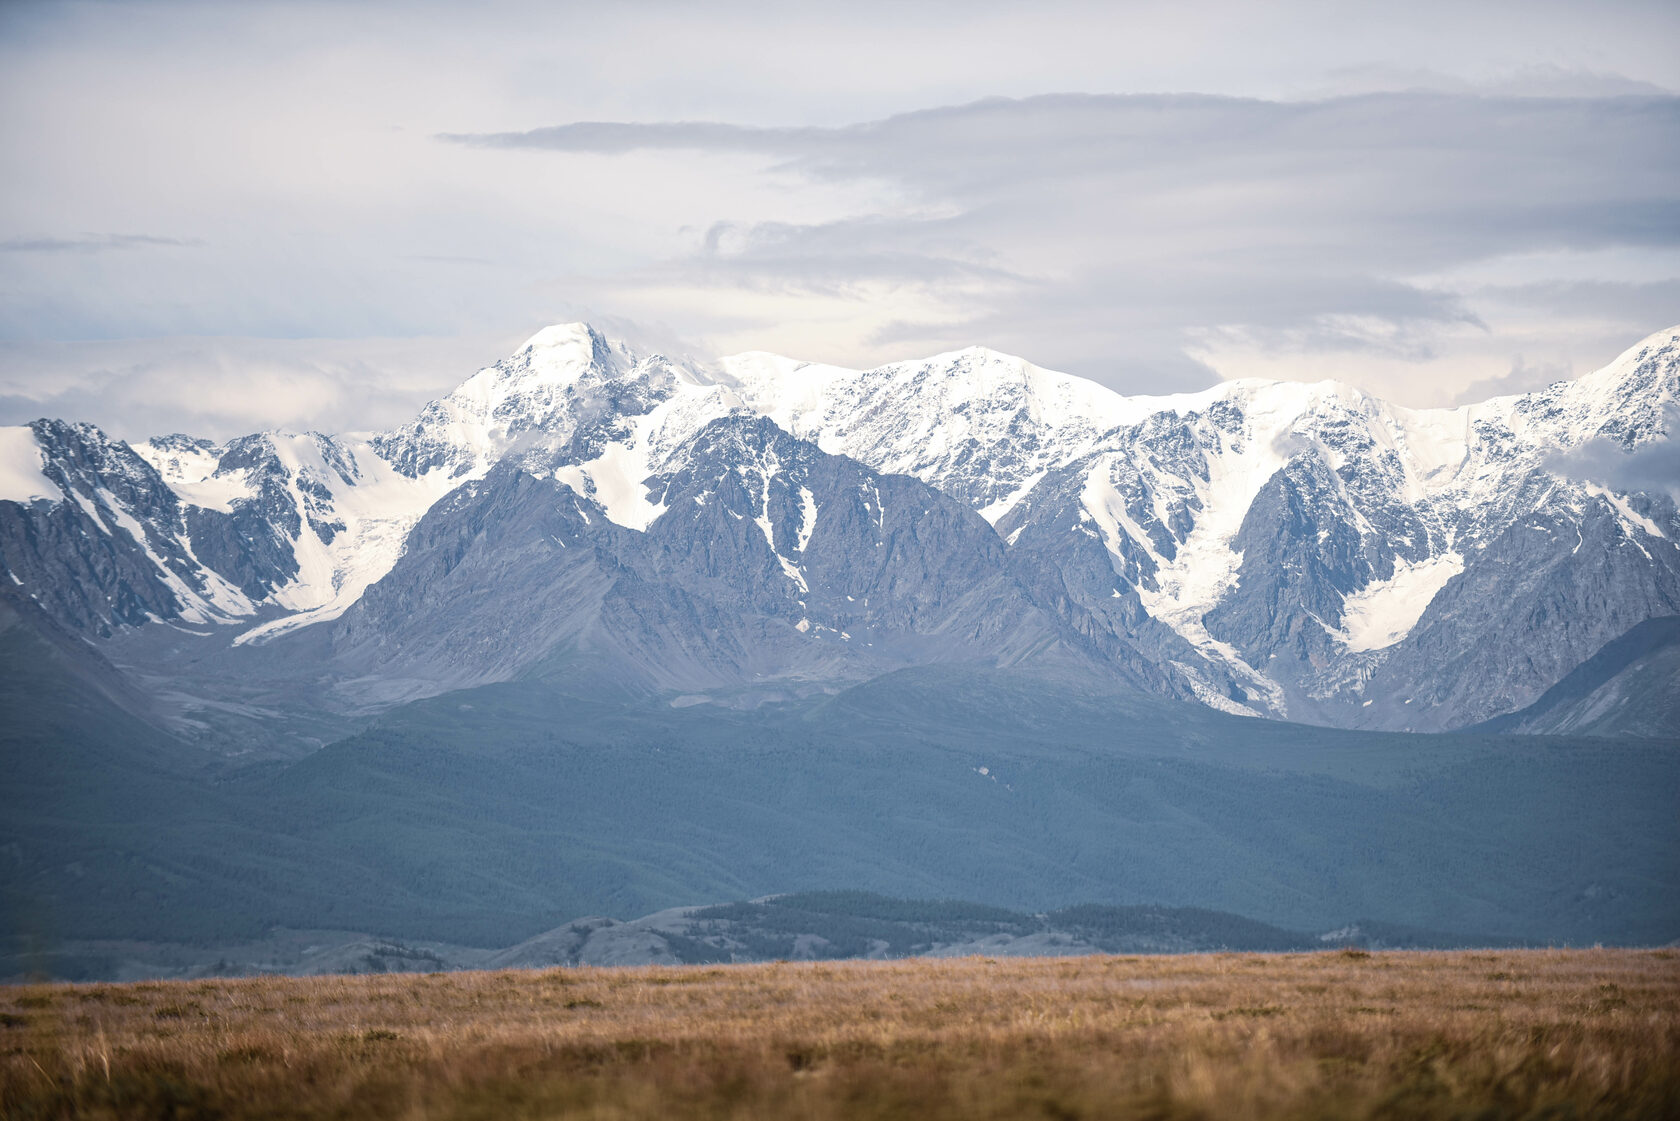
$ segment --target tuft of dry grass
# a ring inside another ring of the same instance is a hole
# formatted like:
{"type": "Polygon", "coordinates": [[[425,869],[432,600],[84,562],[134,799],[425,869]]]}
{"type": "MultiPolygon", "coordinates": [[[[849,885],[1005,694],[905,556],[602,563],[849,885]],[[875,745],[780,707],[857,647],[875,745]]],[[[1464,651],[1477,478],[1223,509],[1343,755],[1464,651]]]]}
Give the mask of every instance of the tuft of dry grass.
{"type": "Polygon", "coordinates": [[[926,960],[174,982],[133,985],[39,985],[0,990],[0,1115],[10,1118],[648,1118],[761,1119],[1235,1118],[1526,1119],[1680,1117],[1680,962],[1671,951],[1550,951],[926,960]]]}

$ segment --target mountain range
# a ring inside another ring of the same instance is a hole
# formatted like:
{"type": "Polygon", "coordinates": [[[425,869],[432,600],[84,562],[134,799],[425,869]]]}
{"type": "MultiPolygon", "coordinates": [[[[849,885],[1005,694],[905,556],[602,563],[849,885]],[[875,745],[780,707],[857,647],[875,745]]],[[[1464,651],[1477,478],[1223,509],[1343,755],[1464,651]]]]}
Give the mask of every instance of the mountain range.
{"type": "Polygon", "coordinates": [[[12,590],[142,684],[162,724],[189,734],[249,707],[355,715],[454,689],[529,676],[591,674],[621,690],[747,705],[835,690],[908,665],[1031,665],[1247,715],[1350,728],[1427,731],[1466,727],[1519,712],[1631,629],[1680,612],[1680,515],[1668,466],[1680,396],[1680,328],[1651,335],[1600,371],[1533,393],[1449,409],[1401,409],[1345,384],[1232,381],[1195,394],[1132,398],[980,348],[860,372],[752,353],[703,364],[638,353],[582,324],[549,327],[398,429],[362,438],[267,432],[223,443],[172,434],[130,446],[89,425],[50,420],[0,431],[0,558],[12,590]]]}

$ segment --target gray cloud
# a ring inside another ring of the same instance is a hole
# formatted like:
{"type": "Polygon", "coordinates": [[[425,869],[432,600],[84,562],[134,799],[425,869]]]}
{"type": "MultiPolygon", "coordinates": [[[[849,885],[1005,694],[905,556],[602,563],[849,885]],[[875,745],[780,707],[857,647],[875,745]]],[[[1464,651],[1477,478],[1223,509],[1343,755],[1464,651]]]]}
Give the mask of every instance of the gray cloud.
{"type": "MultiPolygon", "coordinates": [[[[1190,95],[1054,95],[924,110],[839,128],[763,128],[705,122],[631,123],[582,122],[515,133],[447,134],[442,139],[475,146],[605,154],[658,150],[758,153],[814,177],[892,180],[936,198],[976,202],[1009,198],[1022,188],[1050,189],[1056,198],[1085,193],[1095,184],[1118,189],[1114,203],[1155,197],[1164,191],[1220,189],[1235,218],[1313,211],[1326,218],[1417,227],[1427,235],[1419,252],[1438,253],[1474,232],[1469,254],[1512,240],[1588,245],[1606,239],[1680,241],[1673,174],[1680,159],[1680,98],[1669,96],[1574,99],[1528,99],[1402,92],[1297,103],[1190,95]],[[1316,186],[1309,197],[1285,197],[1233,187],[1316,186]]],[[[1331,229],[1315,240],[1334,242],[1331,229]]]]}
{"type": "Polygon", "coordinates": [[[237,337],[138,339],[57,343],[0,341],[0,425],[21,424],[43,416],[92,421],[114,435],[133,441],[161,432],[182,431],[219,440],[266,428],[334,430],[388,427],[410,419],[426,401],[445,393],[489,358],[512,350],[521,340],[515,335],[450,339],[287,340],[237,337]]]}
{"type": "Polygon", "coordinates": [[[1680,320],[1680,277],[1658,281],[1602,280],[1548,280],[1516,285],[1491,285],[1473,289],[1467,294],[1479,300],[1493,300],[1524,306],[1544,314],[1595,317],[1618,323],[1631,342],[1638,334],[1637,325],[1666,325],[1680,320]]]}
{"type": "MultiPolygon", "coordinates": [[[[1598,438],[1551,458],[1546,465],[1549,470],[1569,478],[1598,484],[1614,491],[1629,493],[1666,494],[1680,501],[1680,442],[1672,438],[1644,444],[1629,450],[1610,439],[1598,438]]],[[[1671,436],[1680,417],[1671,408],[1667,429],[1671,436]]]]}
{"type": "Polygon", "coordinates": [[[962,231],[937,219],[905,221],[881,215],[818,224],[718,222],[707,230],[701,251],[676,272],[701,271],[715,278],[727,277],[742,283],[821,288],[837,292],[851,282],[876,279],[933,284],[973,282],[1014,287],[1031,284],[1029,278],[1000,266],[997,255],[962,231]]]}
{"type": "Polygon", "coordinates": [[[1495,77],[1473,81],[1425,68],[1406,68],[1371,64],[1335,68],[1328,73],[1326,86],[1316,95],[1327,96],[1390,91],[1426,91],[1518,97],[1557,97],[1570,98],[1673,94],[1675,90],[1653,82],[1631,78],[1612,72],[1547,63],[1529,65],[1495,77]]]}
{"type": "Polygon", "coordinates": [[[409,255],[407,259],[432,264],[488,266],[494,266],[497,262],[485,257],[466,255],[421,254],[409,255]]]}
{"type": "Polygon", "coordinates": [[[581,122],[517,132],[493,133],[440,133],[437,138],[447,142],[487,148],[532,148],[556,151],[619,154],[645,149],[725,150],[758,152],[797,149],[802,138],[806,143],[818,143],[840,130],[756,128],[712,122],[693,121],[666,123],[581,122]]]}
{"type": "Polygon", "coordinates": [[[1452,404],[1459,405],[1476,403],[1496,397],[1522,394],[1542,389],[1556,382],[1573,378],[1574,370],[1566,363],[1530,363],[1519,355],[1507,373],[1499,377],[1483,379],[1470,383],[1456,397],[1452,404]]]}
{"type": "Polygon", "coordinates": [[[105,234],[101,235],[82,235],[74,238],[52,237],[17,237],[0,240],[0,252],[17,253],[91,253],[148,248],[198,248],[206,244],[202,239],[189,239],[133,234],[105,234]]]}
{"type": "Polygon", "coordinates": [[[832,128],[765,128],[712,122],[638,123],[583,122],[510,133],[447,135],[445,141],[482,148],[619,156],[645,151],[761,156],[769,173],[816,181],[885,183],[902,192],[906,202],[893,211],[818,224],[720,222],[693,253],[658,270],[696,284],[843,291],[872,283],[929,288],[968,285],[960,317],[897,320],[875,333],[877,343],[1020,339],[1032,356],[1122,383],[1152,364],[1178,385],[1206,376],[1206,366],[1184,357],[1187,336],[1216,330],[1251,347],[1386,353],[1420,362],[1434,357],[1437,328],[1488,328],[1465,291],[1410,279],[1505,255],[1680,245],[1680,98],[1661,96],[1541,99],[1425,92],[1353,96],[1297,103],[1203,96],[1055,96],[989,100],[832,128]],[[1107,325],[1098,348],[1069,342],[1096,322],[1107,325]]]}

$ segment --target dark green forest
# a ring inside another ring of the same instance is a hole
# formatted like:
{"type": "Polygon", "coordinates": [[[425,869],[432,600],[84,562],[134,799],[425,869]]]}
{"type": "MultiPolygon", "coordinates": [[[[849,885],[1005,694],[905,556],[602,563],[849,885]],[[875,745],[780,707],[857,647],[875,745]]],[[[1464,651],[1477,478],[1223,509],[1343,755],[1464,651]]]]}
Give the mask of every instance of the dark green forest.
{"type": "MultiPolygon", "coordinates": [[[[1287,932],[1325,930],[1356,920],[1559,944],[1667,942],[1680,935],[1680,753],[1663,741],[1508,736],[1359,733],[1249,720],[1133,694],[1079,692],[1045,680],[959,667],[903,671],[824,698],[747,710],[574,697],[552,681],[509,682],[406,705],[297,762],[241,766],[186,746],[134,716],[14,631],[5,636],[0,896],[12,940],[47,946],[64,939],[115,938],[213,943],[258,936],[273,927],[364,931],[392,937],[502,947],[586,913],[630,918],[669,906],[843,889],[904,898],[973,900],[947,916],[918,912],[916,921],[1010,922],[1078,905],[1215,909],[1287,932]]],[[[899,922],[889,902],[860,903],[846,903],[847,922],[899,922]]],[[[1096,939],[1109,919],[1093,910],[1085,923],[1096,939]]]]}

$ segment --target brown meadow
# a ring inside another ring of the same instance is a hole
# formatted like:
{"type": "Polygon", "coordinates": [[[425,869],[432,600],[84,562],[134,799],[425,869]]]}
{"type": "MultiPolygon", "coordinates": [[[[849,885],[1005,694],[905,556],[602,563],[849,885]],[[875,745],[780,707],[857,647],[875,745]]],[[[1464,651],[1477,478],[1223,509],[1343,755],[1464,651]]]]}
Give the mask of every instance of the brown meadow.
{"type": "Polygon", "coordinates": [[[1680,956],[1670,950],[1418,952],[842,962],[33,986],[0,989],[0,1110],[6,1117],[183,1118],[1121,1118],[1680,1118],[1680,956]]]}

